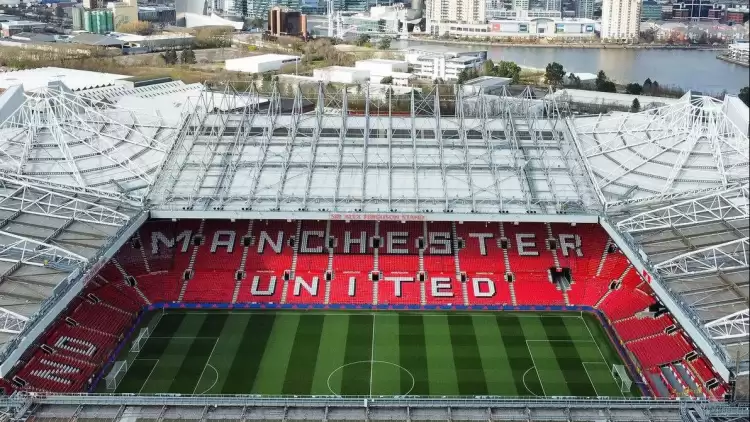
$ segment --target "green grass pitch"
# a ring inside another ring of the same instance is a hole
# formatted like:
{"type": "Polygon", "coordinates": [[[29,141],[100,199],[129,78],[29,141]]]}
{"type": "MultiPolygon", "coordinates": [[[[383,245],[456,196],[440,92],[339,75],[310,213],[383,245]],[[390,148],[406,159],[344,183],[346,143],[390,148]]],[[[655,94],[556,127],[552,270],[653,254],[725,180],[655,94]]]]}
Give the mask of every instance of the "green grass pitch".
{"type": "Polygon", "coordinates": [[[513,312],[374,312],[326,311],[160,311],[150,317],[160,319],[139,353],[125,351],[118,359],[136,358],[115,390],[120,393],[145,393],[388,396],[414,395],[419,396],[633,396],[640,395],[635,385],[630,393],[622,393],[611,374],[612,363],[623,364],[597,319],[589,314],[513,312]]]}

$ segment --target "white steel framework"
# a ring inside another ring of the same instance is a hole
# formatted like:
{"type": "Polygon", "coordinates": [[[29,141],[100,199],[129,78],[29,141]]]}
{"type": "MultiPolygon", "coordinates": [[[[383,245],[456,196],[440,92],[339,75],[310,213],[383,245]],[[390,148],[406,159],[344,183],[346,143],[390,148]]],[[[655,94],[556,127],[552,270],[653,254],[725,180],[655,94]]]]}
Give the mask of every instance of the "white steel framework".
{"type": "Polygon", "coordinates": [[[579,147],[588,164],[588,169],[602,201],[608,209],[616,209],[647,200],[656,204],[679,196],[728,189],[735,183],[747,182],[748,176],[748,136],[724,113],[722,103],[709,97],[695,96],[687,93],[679,103],[636,113],[617,113],[611,116],[577,118],[574,123],[579,147]]]}
{"type": "MultiPolygon", "coordinates": [[[[438,86],[398,97],[389,91],[376,93],[366,86],[354,90],[338,89],[319,83],[288,88],[283,96],[276,84],[264,95],[269,103],[240,108],[232,113],[213,113],[211,109],[231,109],[235,92],[227,89],[225,96],[203,95],[182,130],[151,197],[157,210],[297,211],[519,213],[592,213],[601,208],[555,103],[534,99],[530,89],[518,96],[467,94],[455,86],[438,86]]],[[[244,96],[260,96],[254,86],[244,96]]]]}
{"type": "Polygon", "coordinates": [[[23,329],[25,325],[29,318],[21,315],[7,309],[0,307],[0,332],[8,334],[19,334],[23,329]]]}
{"type": "Polygon", "coordinates": [[[14,234],[0,229],[0,261],[25,264],[36,266],[63,266],[68,268],[72,268],[80,264],[88,262],[87,258],[62,248],[32,239],[14,234]]]}
{"type": "Polygon", "coordinates": [[[27,181],[39,186],[60,187],[78,191],[82,190],[94,196],[135,203],[140,203],[155,179],[155,172],[169,148],[172,129],[157,117],[140,115],[135,112],[111,107],[74,94],[59,82],[50,84],[49,88],[25,94],[22,86],[13,86],[6,94],[0,126],[0,172],[20,182],[27,181]]]}
{"type": "Polygon", "coordinates": [[[715,339],[720,340],[742,338],[747,337],[750,327],[750,310],[746,309],[726,316],[708,323],[705,326],[715,339]]]}
{"type": "Polygon", "coordinates": [[[737,240],[704,248],[679,255],[675,257],[657,264],[655,266],[659,273],[665,276],[673,276],[677,275],[684,276],[694,275],[705,273],[725,272],[748,269],[748,263],[750,259],[749,239],[747,237],[737,240]]]}
{"type": "Polygon", "coordinates": [[[632,233],[702,224],[711,222],[750,218],[750,203],[748,191],[749,184],[744,184],[697,198],[643,212],[617,223],[617,229],[632,233]]]}

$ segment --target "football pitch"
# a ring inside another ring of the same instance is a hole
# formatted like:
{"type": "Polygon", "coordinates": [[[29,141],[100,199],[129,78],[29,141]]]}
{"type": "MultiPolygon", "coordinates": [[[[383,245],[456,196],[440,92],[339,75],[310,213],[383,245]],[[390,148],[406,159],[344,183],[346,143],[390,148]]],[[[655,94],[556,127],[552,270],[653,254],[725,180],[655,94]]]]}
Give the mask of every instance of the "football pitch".
{"type": "MultiPolygon", "coordinates": [[[[623,364],[598,320],[592,315],[575,313],[495,312],[299,311],[176,311],[154,312],[143,320],[153,328],[138,352],[130,351],[129,344],[118,359],[132,361],[115,389],[119,393],[242,394],[279,395],[396,396],[611,396],[616,397],[641,395],[634,384],[630,392],[623,393],[611,372],[612,364],[623,364]]],[[[102,380],[99,391],[106,391],[102,380]]]]}

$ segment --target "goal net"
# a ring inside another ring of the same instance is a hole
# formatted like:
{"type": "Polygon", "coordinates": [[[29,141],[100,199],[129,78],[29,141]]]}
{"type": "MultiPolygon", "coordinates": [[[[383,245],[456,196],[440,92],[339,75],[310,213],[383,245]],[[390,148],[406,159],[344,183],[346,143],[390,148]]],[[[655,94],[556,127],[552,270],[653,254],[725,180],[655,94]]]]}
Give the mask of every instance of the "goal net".
{"type": "Polygon", "coordinates": [[[626,392],[630,391],[632,385],[632,381],[629,376],[626,369],[623,365],[612,365],[612,375],[615,380],[620,388],[621,392],[626,392]]]}
{"type": "Polygon", "coordinates": [[[139,333],[132,343],[131,348],[131,352],[139,353],[142,349],[149,337],[150,333],[149,328],[145,327],[145,328],[141,329],[139,333]]]}
{"type": "Polygon", "coordinates": [[[107,391],[115,391],[127,372],[127,361],[118,361],[114,363],[111,371],[109,372],[105,378],[105,382],[107,391]]]}

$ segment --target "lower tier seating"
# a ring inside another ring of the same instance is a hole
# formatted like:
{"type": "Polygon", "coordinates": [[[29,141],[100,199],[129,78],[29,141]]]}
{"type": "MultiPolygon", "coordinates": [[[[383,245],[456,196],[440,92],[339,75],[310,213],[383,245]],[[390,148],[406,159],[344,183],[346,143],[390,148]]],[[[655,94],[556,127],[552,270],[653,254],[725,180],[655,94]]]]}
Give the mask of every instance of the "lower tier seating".
{"type": "MultiPolygon", "coordinates": [[[[241,221],[225,226],[218,220],[210,224],[151,221],[139,230],[138,248],[132,240],[106,265],[24,359],[16,374],[28,383],[22,388],[31,391],[83,391],[96,370],[104,363],[145,305],[158,302],[193,302],[358,305],[577,305],[597,307],[609,320],[618,337],[642,367],[652,388],[672,394],[659,371],[660,366],[684,361],[684,367],[678,365],[676,375],[690,387],[691,373],[702,387],[717,376],[703,356],[690,362],[684,358],[695,349],[677,326],[677,332],[667,335],[664,329],[675,324],[668,313],[657,318],[636,314],[658,303],[648,284],[642,281],[623,253],[609,247],[611,240],[599,226],[555,224],[549,232],[544,224],[480,223],[379,223],[376,240],[374,221],[345,222],[241,221]],[[550,270],[555,260],[571,274],[571,285],[550,282],[550,270]],[[332,250],[330,281],[325,279],[332,250]],[[377,264],[377,282],[369,279],[377,264]],[[449,237],[451,254],[443,254],[449,237]],[[330,230],[331,238],[320,235],[330,230]],[[408,278],[397,282],[390,277],[408,278]],[[505,277],[512,274],[512,283],[505,277]]],[[[714,398],[720,398],[726,387],[721,384],[706,391],[714,398]]],[[[0,387],[17,388],[8,379],[0,387]]]]}

